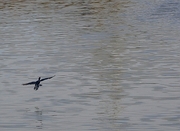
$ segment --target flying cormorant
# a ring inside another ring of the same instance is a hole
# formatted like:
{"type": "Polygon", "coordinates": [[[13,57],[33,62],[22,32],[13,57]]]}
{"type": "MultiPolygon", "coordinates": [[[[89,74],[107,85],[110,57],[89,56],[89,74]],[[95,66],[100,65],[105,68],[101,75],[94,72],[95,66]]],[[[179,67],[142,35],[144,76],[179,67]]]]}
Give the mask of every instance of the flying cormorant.
{"type": "Polygon", "coordinates": [[[34,90],[38,90],[39,86],[43,86],[39,83],[42,81],[53,78],[55,75],[54,76],[41,79],[41,77],[39,77],[37,81],[35,81],[23,84],[21,85],[28,85],[35,84],[34,89],[34,90]]]}

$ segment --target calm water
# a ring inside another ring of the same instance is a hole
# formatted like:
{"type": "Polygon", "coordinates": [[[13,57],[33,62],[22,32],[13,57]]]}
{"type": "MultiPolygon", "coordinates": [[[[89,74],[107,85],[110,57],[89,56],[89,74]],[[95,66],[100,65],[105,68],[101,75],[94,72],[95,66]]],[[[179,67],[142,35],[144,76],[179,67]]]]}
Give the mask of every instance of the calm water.
{"type": "Polygon", "coordinates": [[[42,1],[38,0],[24,1],[17,1],[5,1],[0,3],[0,108],[0,130],[27,131],[37,130],[50,131],[83,131],[87,130],[114,131],[148,131],[152,130],[159,131],[180,131],[180,42],[180,0],[156,0],[152,1],[146,0],[105,0],[99,1],[95,0],[89,1],[78,0],[70,1],[42,1]],[[33,81],[40,77],[46,77],[56,75],[53,79],[42,82],[43,86],[38,91],[34,91],[32,86],[22,86],[22,83],[33,81]]]}

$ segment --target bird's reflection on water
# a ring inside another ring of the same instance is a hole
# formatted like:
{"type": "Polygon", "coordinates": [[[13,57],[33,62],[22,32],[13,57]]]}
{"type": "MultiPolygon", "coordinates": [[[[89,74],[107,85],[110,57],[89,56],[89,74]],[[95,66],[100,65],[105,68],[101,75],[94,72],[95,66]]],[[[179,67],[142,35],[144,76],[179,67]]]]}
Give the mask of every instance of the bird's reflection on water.
{"type": "Polygon", "coordinates": [[[43,127],[42,113],[42,111],[43,110],[39,109],[39,107],[35,107],[36,111],[35,109],[36,121],[36,125],[37,123],[36,128],[38,129],[42,129],[43,127]]]}

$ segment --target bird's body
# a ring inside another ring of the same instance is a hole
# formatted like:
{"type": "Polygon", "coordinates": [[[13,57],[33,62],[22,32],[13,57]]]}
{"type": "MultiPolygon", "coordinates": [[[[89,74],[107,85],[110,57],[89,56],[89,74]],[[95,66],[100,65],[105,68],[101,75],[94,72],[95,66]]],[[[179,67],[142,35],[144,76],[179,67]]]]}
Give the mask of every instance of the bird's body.
{"type": "Polygon", "coordinates": [[[34,84],[35,86],[34,85],[34,90],[38,90],[39,86],[43,86],[39,83],[42,81],[53,78],[55,75],[54,76],[41,79],[41,77],[39,77],[37,81],[35,81],[23,84],[21,85],[29,85],[34,84]]]}

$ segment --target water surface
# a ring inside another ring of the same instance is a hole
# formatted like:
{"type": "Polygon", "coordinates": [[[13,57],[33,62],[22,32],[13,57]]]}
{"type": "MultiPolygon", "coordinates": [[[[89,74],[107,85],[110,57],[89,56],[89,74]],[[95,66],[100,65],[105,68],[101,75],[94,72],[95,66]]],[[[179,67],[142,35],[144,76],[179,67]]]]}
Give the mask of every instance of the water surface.
{"type": "Polygon", "coordinates": [[[178,0],[170,1],[166,0],[152,1],[145,0],[83,1],[37,1],[13,1],[1,2],[0,7],[0,100],[1,109],[0,130],[12,130],[31,130],[58,131],[56,130],[71,131],[98,130],[106,131],[117,131],[122,130],[133,131],[156,130],[160,131],[171,130],[179,130],[180,114],[179,69],[180,65],[179,60],[180,55],[179,34],[180,3],[178,0]],[[52,76],[57,75],[52,79],[42,82],[42,86],[38,91],[34,91],[32,86],[22,86],[22,83],[36,80],[39,76],[44,77],[52,76]]]}

